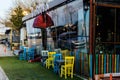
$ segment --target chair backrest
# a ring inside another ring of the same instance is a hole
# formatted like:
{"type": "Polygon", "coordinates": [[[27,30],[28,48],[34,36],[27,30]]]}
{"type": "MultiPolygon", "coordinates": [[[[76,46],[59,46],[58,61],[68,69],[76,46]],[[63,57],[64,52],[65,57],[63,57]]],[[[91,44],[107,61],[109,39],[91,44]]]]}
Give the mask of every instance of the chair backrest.
{"type": "Polygon", "coordinates": [[[23,50],[24,55],[25,53],[26,55],[27,50],[25,47],[23,50]]]}
{"type": "Polygon", "coordinates": [[[20,50],[24,50],[24,46],[20,46],[20,50]]]}
{"type": "Polygon", "coordinates": [[[59,47],[58,49],[54,49],[55,52],[57,53],[61,53],[61,49],[59,47]]]}
{"type": "Polygon", "coordinates": [[[65,66],[68,66],[73,67],[74,65],[74,57],[72,56],[66,56],[65,59],[65,66]]]}
{"type": "Polygon", "coordinates": [[[52,56],[56,54],[56,52],[48,52],[48,58],[53,58],[55,56],[52,56]]]}
{"type": "Polygon", "coordinates": [[[70,55],[70,51],[68,50],[61,50],[61,52],[64,60],[65,58],[65,56],[69,56],[70,55]]]}
{"type": "Polygon", "coordinates": [[[41,52],[41,56],[48,56],[48,50],[42,50],[41,52]]]}
{"type": "Polygon", "coordinates": [[[28,48],[28,54],[35,54],[35,48],[31,47],[32,48],[28,48]]]}
{"type": "Polygon", "coordinates": [[[35,47],[27,47],[28,51],[35,51],[35,47]]]}
{"type": "Polygon", "coordinates": [[[62,54],[54,54],[54,61],[59,60],[63,59],[62,58],[62,54]]]}

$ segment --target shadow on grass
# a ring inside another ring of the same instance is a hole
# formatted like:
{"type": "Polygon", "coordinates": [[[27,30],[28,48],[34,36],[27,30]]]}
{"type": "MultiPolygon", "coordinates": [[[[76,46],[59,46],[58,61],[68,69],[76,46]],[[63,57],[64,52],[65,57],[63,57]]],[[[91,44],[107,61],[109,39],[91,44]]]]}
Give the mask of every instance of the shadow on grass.
{"type": "Polygon", "coordinates": [[[54,73],[52,69],[47,69],[44,67],[38,62],[33,63],[29,63],[26,61],[21,61],[17,59],[19,58],[15,56],[13,57],[0,57],[0,66],[2,67],[9,79],[9,80],[81,80],[81,79],[74,76],[74,78],[72,79],[69,77],[66,79],[62,78],[61,79],[59,75],[54,73]]]}

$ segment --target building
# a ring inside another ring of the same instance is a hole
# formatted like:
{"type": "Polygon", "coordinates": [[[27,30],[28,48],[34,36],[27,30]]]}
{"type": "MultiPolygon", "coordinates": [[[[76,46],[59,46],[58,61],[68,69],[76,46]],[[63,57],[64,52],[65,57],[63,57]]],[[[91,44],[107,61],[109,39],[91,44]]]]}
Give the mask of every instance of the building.
{"type": "Polygon", "coordinates": [[[39,6],[38,9],[37,9],[27,16],[23,17],[23,22],[25,22],[28,29],[26,30],[33,30],[30,32],[35,31],[32,33],[28,33],[30,31],[27,31],[27,37],[28,36],[36,35],[36,37],[38,36],[42,41],[39,40],[39,42],[35,41],[38,38],[28,37],[28,43],[28,44],[33,42],[41,44],[44,49],[45,46],[48,47],[49,40],[47,34],[43,35],[39,33],[43,33],[41,27],[39,29],[37,28],[33,29],[34,20],[42,13],[47,12],[48,14],[52,19],[54,23],[54,25],[53,26],[49,26],[45,29],[45,33],[51,34],[49,37],[51,42],[50,42],[52,46],[52,49],[57,48],[63,48],[61,45],[65,46],[64,49],[68,49],[74,53],[69,55],[75,55],[75,68],[74,70],[77,75],[90,78],[91,79],[95,79],[95,75],[110,73],[119,73],[120,71],[119,65],[120,67],[119,58],[120,58],[119,51],[120,46],[119,41],[120,43],[120,37],[119,33],[120,29],[119,26],[120,22],[119,24],[120,15],[119,17],[120,11],[120,5],[119,7],[120,1],[118,0],[55,0],[51,2],[47,4],[49,8],[48,7],[44,10],[42,10],[43,8],[39,6]],[[76,26],[75,33],[76,31],[77,38],[69,37],[74,33],[71,29],[74,27],[72,26],[76,26]],[[63,38],[62,40],[60,36],[69,35],[64,37],[63,38]],[[44,36],[44,39],[40,38],[44,36]],[[59,42],[61,43],[59,45],[58,41],[59,42]],[[71,47],[76,46],[73,48],[71,47]],[[46,39],[45,40],[45,41],[42,40],[46,39]],[[29,41],[32,40],[32,42],[29,41]],[[45,45],[42,44],[46,43],[45,44],[45,45]]]}

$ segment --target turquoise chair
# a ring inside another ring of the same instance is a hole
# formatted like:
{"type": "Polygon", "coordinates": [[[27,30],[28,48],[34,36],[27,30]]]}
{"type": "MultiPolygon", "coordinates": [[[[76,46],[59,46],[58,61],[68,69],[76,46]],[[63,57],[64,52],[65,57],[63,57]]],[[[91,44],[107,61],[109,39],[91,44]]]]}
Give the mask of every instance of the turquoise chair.
{"type": "Polygon", "coordinates": [[[23,52],[19,53],[19,60],[26,60],[26,48],[21,47],[23,48],[23,52]]]}
{"type": "Polygon", "coordinates": [[[24,46],[20,46],[20,50],[23,50],[24,48],[24,46]]]}
{"type": "Polygon", "coordinates": [[[62,58],[62,54],[58,53],[60,54],[54,54],[54,71],[55,73],[59,73],[60,71],[59,67],[60,69],[60,67],[58,63],[55,61],[63,59],[62,58]]]}
{"type": "Polygon", "coordinates": [[[33,47],[31,48],[29,48],[27,54],[27,60],[33,60],[35,55],[35,48],[33,47]]]}

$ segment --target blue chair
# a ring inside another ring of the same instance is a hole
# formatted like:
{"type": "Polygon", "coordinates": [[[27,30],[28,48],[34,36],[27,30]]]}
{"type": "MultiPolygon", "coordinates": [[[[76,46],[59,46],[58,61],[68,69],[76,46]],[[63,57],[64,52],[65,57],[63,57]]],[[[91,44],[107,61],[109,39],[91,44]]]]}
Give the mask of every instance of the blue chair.
{"type": "Polygon", "coordinates": [[[54,71],[55,73],[59,73],[60,69],[59,70],[60,67],[58,63],[55,61],[63,59],[62,58],[62,54],[58,53],[60,54],[54,54],[54,71]]]}
{"type": "Polygon", "coordinates": [[[23,47],[25,46],[20,46],[19,48],[20,50],[25,48],[23,47]]]}
{"type": "Polygon", "coordinates": [[[33,47],[31,48],[29,48],[27,54],[27,60],[33,60],[35,55],[35,48],[33,47]]]}
{"type": "Polygon", "coordinates": [[[26,48],[21,47],[23,48],[23,52],[19,53],[19,60],[26,60],[26,48]]]}

